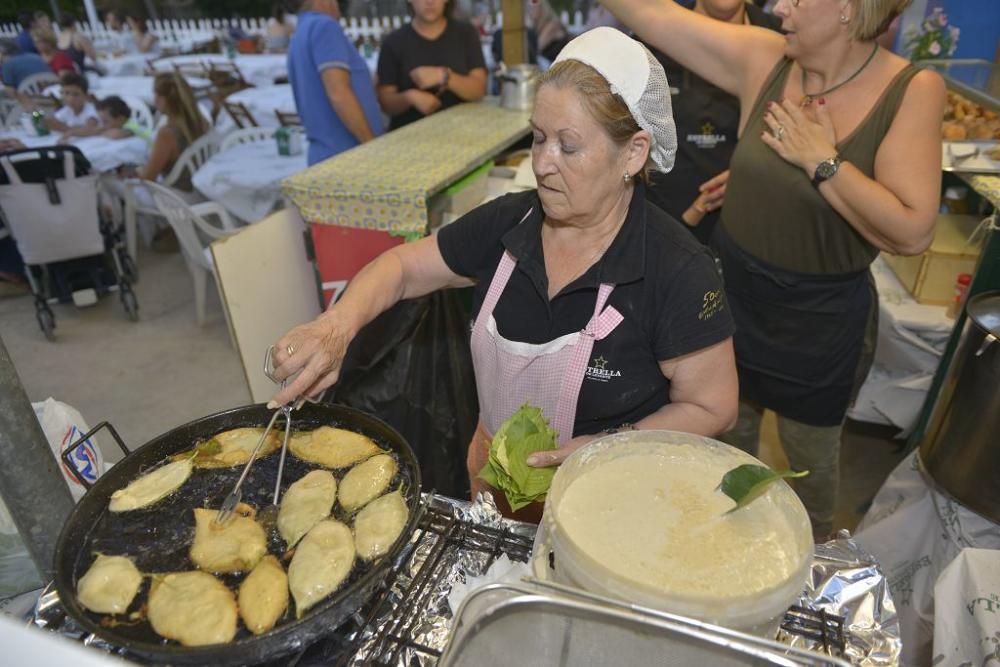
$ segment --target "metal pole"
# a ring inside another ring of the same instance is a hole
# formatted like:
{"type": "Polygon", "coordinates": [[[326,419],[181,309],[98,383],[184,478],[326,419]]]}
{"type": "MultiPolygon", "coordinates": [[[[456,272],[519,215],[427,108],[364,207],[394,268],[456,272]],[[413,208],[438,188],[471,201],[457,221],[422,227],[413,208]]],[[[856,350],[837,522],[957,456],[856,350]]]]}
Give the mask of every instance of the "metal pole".
{"type": "Polygon", "coordinates": [[[0,493],[27,549],[44,581],[52,578],[56,543],[65,521],[74,506],[72,497],[3,342],[0,337],[0,462],[0,493]]]}

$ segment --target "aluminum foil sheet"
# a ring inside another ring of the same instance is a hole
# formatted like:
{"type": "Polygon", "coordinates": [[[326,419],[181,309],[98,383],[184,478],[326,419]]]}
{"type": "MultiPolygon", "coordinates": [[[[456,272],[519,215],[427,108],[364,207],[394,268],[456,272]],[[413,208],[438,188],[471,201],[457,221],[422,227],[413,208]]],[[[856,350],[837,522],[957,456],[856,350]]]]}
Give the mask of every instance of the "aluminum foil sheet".
{"type": "MultiPolygon", "coordinates": [[[[449,638],[452,615],[447,597],[456,582],[464,582],[466,578],[485,575],[493,556],[479,551],[460,549],[447,549],[437,570],[427,604],[412,617],[412,630],[406,634],[414,643],[438,652],[443,650],[449,638]]],[[[405,592],[442,536],[427,532],[421,537],[415,535],[415,549],[405,568],[401,571],[388,594],[392,604],[385,615],[360,631],[367,637],[359,650],[347,664],[353,667],[360,667],[371,664],[371,657],[385,648],[376,644],[374,637],[391,619],[392,612],[404,601],[405,592]]],[[[533,542],[536,526],[503,518],[494,503],[492,496],[480,494],[473,503],[439,496],[429,498],[436,506],[450,508],[459,520],[490,528],[505,529],[514,535],[523,536],[529,545],[533,542]]],[[[405,645],[398,655],[395,664],[407,667],[413,667],[436,664],[437,656],[417,648],[405,645]]]]}
{"type": "MultiPolygon", "coordinates": [[[[844,618],[844,631],[846,643],[844,655],[852,664],[867,667],[896,666],[899,662],[901,644],[898,619],[887,581],[873,556],[862,550],[846,531],[841,530],[835,540],[816,546],[810,581],[800,599],[798,605],[817,611],[822,610],[844,618]]],[[[813,650],[822,650],[818,644],[803,637],[780,631],[778,640],[797,647],[813,650]]]]}
{"type": "MultiPolygon", "coordinates": [[[[803,607],[845,617],[845,658],[855,665],[877,667],[897,664],[901,647],[898,622],[886,581],[875,560],[854,542],[846,531],[842,531],[838,539],[816,547],[811,578],[798,603],[803,607]]],[[[374,656],[388,656],[398,645],[379,645],[380,630],[391,629],[395,612],[407,605],[406,592],[442,537],[432,532],[417,529],[409,548],[399,556],[400,572],[388,593],[384,613],[363,628],[360,612],[333,637],[309,648],[301,656],[290,656],[295,667],[325,667],[344,664],[358,667],[372,664],[374,656]],[[351,646],[361,647],[352,657],[344,657],[351,646]]],[[[432,666],[448,641],[452,616],[448,600],[453,584],[484,575],[495,554],[459,548],[446,548],[434,571],[424,605],[414,610],[395,632],[406,639],[392,664],[408,667],[432,666]]],[[[425,494],[426,501],[437,507],[453,510],[460,520],[485,527],[504,529],[532,544],[536,526],[503,519],[490,496],[480,497],[473,503],[425,494]]],[[[31,620],[33,625],[59,633],[110,653],[121,654],[119,650],[82,630],[63,611],[54,586],[50,584],[40,596],[31,620]]],[[[782,631],[777,640],[800,648],[822,650],[817,643],[782,631]]]]}

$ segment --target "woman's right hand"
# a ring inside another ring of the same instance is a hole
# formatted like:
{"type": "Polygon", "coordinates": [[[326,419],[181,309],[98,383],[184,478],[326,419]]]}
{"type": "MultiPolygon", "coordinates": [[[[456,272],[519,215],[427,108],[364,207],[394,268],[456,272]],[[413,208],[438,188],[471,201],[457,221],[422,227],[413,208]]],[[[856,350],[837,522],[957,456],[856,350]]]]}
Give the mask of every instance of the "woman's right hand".
{"type": "Polygon", "coordinates": [[[287,333],[274,344],[275,377],[280,380],[292,378],[288,385],[276,394],[268,404],[270,409],[287,403],[302,395],[316,396],[337,381],[346,350],[355,333],[345,317],[334,308],[312,321],[298,326],[287,333]]]}
{"type": "Polygon", "coordinates": [[[682,215],[682,219],[685,224],[693,227],[698,225],[706,214],[720,208],[723,204],[730,171],[727,169],[699,186],[699,195],[689,208],[682,215]]]}

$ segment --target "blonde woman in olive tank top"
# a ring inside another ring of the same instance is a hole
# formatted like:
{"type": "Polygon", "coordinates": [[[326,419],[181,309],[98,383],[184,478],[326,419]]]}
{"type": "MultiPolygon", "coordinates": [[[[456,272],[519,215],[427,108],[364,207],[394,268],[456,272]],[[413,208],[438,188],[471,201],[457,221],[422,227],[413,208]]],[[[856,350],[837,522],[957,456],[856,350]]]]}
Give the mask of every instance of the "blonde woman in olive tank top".
{"type": "Polygon", "coordinates": [[[778,413],[780,439],[793,468],[812,471],[795,486],[808,509],[817,538],[831,532],[838,480],[838,453],[843,419],[873,357],[877,304],[867,267],[879,251],[908,255],[921,253],[932,240],[940,187],[940,130],[945,94],[942,78],[878,47],[876,40],[910,0],[779,0],[773,10],[786,34],[714,21],[666,0],[601,0],[603,4],[637,35],[704,79],[740,98],[740,138],[733,159],[719,227],[712,241],[723,268],[728,303],[737,325],[735,344],[740,380],[741,410],[736,426],[723,438],[755,454],[763,408],[778,413]]]}

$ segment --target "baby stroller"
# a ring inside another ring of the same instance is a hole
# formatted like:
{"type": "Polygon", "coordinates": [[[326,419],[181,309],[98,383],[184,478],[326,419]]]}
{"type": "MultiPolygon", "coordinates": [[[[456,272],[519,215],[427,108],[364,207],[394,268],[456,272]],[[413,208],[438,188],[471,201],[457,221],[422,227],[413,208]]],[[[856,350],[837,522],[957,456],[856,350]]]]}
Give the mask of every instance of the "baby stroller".
{"type": "Polygon", "coordinates": [[[49,303],[86,303],[115,290],[129,318],[134,321],[138,319],[138,304],[131,284],[135,274],[133,262],[125,250],[121,232],[99,217],[97,198],[97,174],[92,174],[89,163],[77,147],[69,146],[53,146],[15,151],[0,155],[0,211],[24,261],[28,280],[35,300],[36,318],[47,339],[54,340],[55,317],[49,303]]]}

